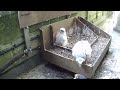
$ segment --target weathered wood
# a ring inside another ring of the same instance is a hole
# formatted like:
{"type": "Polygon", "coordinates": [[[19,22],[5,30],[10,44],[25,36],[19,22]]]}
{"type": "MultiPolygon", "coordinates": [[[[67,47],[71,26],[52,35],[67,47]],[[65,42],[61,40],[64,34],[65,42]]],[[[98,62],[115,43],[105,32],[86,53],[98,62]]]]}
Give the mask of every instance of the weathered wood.
{"type": "Polygon", "coordinates": [[[62,16],[69,15],[73,13],[79,12],[77,11],[18,11],[18,16],[19,20],[20,28],[24,28],[24,27],[33,25],[41,22],[49,20],[55,18],[62,16]]]}

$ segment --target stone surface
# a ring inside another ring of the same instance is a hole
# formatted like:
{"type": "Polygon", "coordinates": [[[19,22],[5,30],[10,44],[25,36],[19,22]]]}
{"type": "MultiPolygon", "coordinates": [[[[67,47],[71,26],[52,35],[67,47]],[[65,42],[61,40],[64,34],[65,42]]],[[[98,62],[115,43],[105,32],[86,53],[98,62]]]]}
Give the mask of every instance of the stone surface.
{"type": "Polygon", "coordinates": [[[118,12],[118,14],[116,18],[117,20],[116,19],[116,24],[114,28],[115,31],[120,32],[120,12],[118,12]]]}
{"type": "Polygon", "coordinates": [[[45,63],[43,64],[38,66],[31,70],[29,71],[31,72],[26,73],[16,79],[72,79],[73,77],[73,75],[69,74],[71,73],[61,68],[54,66],[50,64],[45,63]]]}
{"type": "Polygon", "coordinates": [[[109,18],[111,19],[106,20],[106,24],[105,22],[102,28],[103,29],[112,36],[112,40],[111,44],[109,48],[109,52],[108,53],[104,59],[101,65],[97,70],[94,76],[92,77],[95,79],[99,79],[97,78],[102,79],[116,79],[120,78],[120,61],[119,57],[120,59],[120,53],[119,55],[120,49],[120,42],[119,44],[120,40],[120,34],[115,31],[113,31],[113,29],[116,23],[115,23],[116,21],[114,20],[117,20],[115,16],[117,15],[113,14],[113,17],[109,18]]]}

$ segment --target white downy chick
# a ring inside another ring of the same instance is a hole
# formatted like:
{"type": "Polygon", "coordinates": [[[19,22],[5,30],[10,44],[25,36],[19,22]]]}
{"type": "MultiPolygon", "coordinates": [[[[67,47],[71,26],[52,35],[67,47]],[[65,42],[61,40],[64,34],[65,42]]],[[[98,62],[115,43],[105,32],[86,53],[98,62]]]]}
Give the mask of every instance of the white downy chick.
{"type": "Polygon", "coordinates": [[[91,46],[89,42],[85,40],[81,40],[83,41],[78,41],[74,46],[72,49],[72,55],[77,59],[75,60],[79,63],[81,63],[86,60],[86,59],[91,57],[91,54],[92,50],[91,46]]]}
{"type": "Polygon", "coordinates": [[[74,77],[74,79],[88,79],[86,77],[80,74],[75,74],[74,77]]]}
{"type": "Polygon", "coordinates": [[[60,30],[56,36],[55,44],[62,46],[66,46],[68,42],[67,37],[66,31],[65,28],[60,28],[60,30]]]}

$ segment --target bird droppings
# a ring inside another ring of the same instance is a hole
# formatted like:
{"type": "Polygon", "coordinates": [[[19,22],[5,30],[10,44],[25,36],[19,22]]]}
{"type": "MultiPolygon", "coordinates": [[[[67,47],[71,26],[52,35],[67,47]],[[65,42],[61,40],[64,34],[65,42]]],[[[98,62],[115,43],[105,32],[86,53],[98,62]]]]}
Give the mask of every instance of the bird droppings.
{"type": "Polygon", "coordinates": [[[99,37],[97,42],[92,46],[92,52],[91,59],[92,61],[96,61],[102,53],[108,43],[109,39],[110,38],[99,37]]]}

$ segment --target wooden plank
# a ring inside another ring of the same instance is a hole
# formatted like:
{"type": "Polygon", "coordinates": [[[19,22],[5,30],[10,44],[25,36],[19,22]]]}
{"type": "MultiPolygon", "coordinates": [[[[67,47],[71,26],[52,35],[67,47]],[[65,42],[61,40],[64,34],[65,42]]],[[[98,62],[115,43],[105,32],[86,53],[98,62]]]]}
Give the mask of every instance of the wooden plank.
{"type": "Polygon", "coordinates": [[[24,27],[33,25],[41,22],[49,20],[55,18],[67,15],[69,15],[73,13],[77,13],[79,11],[18,11],[18,16],[20,27],[20,28],[24,28],[24,27]]]}
{"type": "Polygon", "coordinates": [[[43,55],[43,59],[53,64],[65,69],[72,72],[81,74],[89,78],[89,77],[93,76],[91,75],[92,71],[91,73],[92,70],[89,71],[91,72],[85,72],[88,71],[84,68],[88,68],[90,69],[92,68],[86,65],[83,66],[85,67],[80,67],[78,63],[74,60],[72,60],[68,58],[66,58],[62,56],[55,54],[57,53],[52,53],[48,50],[46,50],[41,54],[43,55]]]}

